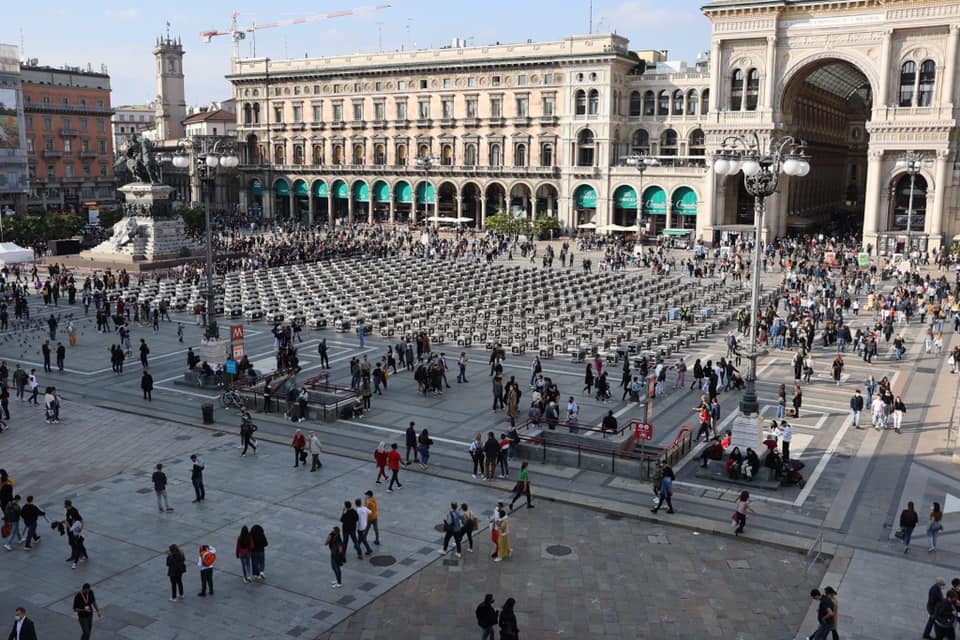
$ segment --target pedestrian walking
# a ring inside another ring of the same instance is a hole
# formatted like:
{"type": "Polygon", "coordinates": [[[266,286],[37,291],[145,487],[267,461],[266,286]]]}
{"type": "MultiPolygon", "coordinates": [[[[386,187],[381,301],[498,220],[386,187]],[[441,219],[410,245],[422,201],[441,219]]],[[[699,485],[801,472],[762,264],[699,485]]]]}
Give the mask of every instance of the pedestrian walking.
{"type": "Polygon", "coordinates": [[[955,626],[957,622],[958,594],[956,590],[950,589],[947,593],[945,598],[938,603],[934,611],[933,617],[935,636],[935,640],[953,640],[956,638],[955,631],[955,626]]]}
{"type": "Polygon", "coordinates": [[[345,501],[340,520],[344,547],[352,541],[354,547],[357,553],[358,559],[362,559],[362,554],[357,531],[359,516],[356,511],[352,508],[352,503],[349,501],[345,501]]]}
{"type": "Polygon", "coordinates": [[[366,550],[366,555],[371,555],[373,552],[367,540],[367,537],[370,525],[369,518],[371,512],[360,498],[354,500],[354,511],[357,513],[358,519],[357,527],[358,551],[362,545],[366,550]]]}
{"type": "Polygon", "coordinates": [[[328,349],[326,341],[326,338],[323,338],[318,346],[318,353],[320,357],[321,367],[325,369],[329,369],[328,349]]]}
{"type": "Polygon", "coordinates": [[[894,400],[893,407],[893,412],[894,428],[896,433],[901,433],[901,429],[902,421],[906,411],[906,407],[902,400],[900,395],[897,395],[894,400]]]}
{"type": "Polygon", "coordinates": [[[485,465],[485,479],[492,480],[495,474],[500,450],[500,443],[495,437],[493,431],[490,431],[484,444],[483,449],[485,465]]]}
{"type": "Polygon", "coordinates": [[[169,506],[166,487],[167,485],[167,477],[163,470],[163,465],[158,463],[152,476],[152,480],[158,505],[158,509],[161,513],[175,510],[169,506]]]}
{"type": "Polygon", "coordinates": [[[58,373],[64,373],[65,367],[65,358],[66,348],[62,343],[58,342],[56,352],[56,362],[58,369],[58,373]]]}
{"type": "Polygon", "coordinates": [[[248,527],[243,525],[236,541],[235,550],[236,557],[240,560],[242,572],[242,578],[245,584],[251,582],[253,576],[252,571],[252,562],[251,555],[253,548],[253,541],[248,527]]]}
{"type": "Polygon", "coordinates": [[[374,452],[374,457],[378,472],[375,482],[377,484],[381,484],[381,477],[385,480],[387,479],[386,469],[387,461],[387,455],[385,443],[381,441],[378,445],[374,452]]]}
{"type": "Polygon", "coordinates": [[[794,390],[792,398],[792,402],[794,410],[793,418],[799,418],[800,416],[799,412],[802,405],[802,392],[801,388],[799,384],[795,384],[794,390]]]}
{"type": "Polygon", "coordinates": [[[511,597],[506,600],[502,609],[499,614],[499,620],[500,636],[501,640],[518,640],[519,636],[519,629],[515,613],[514,614],[515,599],[511,597]]]}
{"type": "Polygon", "coordinates": [[[190,459],[192,464],[191,471],[191,481],[195,491],[195,499],[192,503],[197,503],[202,502],[205,498],[205,489],[203,481],[203,474],[205,467],[201,458],[196,454],[191,454],[190,459]]]}
{"type": "Polygon", "coordinates": [[[499,612],[493,607],[494,599],[494,595],[489,593],[485,595],[483,602],[478,605],[475,612],[477,621],[482,630],[480,640],[495,640],[494,634],[499,618],[499,612]]]}
{"type": "Polygon", "coordinates": [[[24,544],[24,551],[30,551],[32,547],[33,542],[39,543],[42,539],[36,533],[38,521],[41,516],[46,520],[45,512],[34,504],[34,496],[28,495],[26,500],[26,504],[22,507],[20,515],[25,527],[24,544]]]}
{"type": "Polygon", "coordinates": [[[818,603],[817,616],[819,626],[812,636],[810,636],[810,640],[825,640],[827,636],[834,627],[834,605],[833,601],[827,593],[821,594],[819,589],[813,588],[810,593],[811,597],[818,603]]]}
{"type": "Polygon", "coordinates": [[[368,522],[368,530],[372,529],[375,535],[374,544],[379,546],[380,542],[379,538],[378,515],[378,504],[372,491],[368,489],[365,493],[364,505],[369,512],[367,516],[368,522]]]}
{"type": "Polygon", "coordinates": [[[860,423],[861,415],[864,405],[864,399],[861,394],[859,389],[856,389],[854,395],[850,400],[850,406],[852,414],[852,422],[856,429],[861,429],[860,423]]]}
{"type": "Polygon", "coordinates": [[[498,511],[497,528],[497,556],[493,562],[499,562],[512,555],[512,550],[509,543],[509,527],[508,518],[505,510],[501,506],[498,511]]]}
{"type": "Polygon", "coordinates": [[[443,522],[444,536],[442,548],[438,551],[442,554],[448,553],[448,546],[451,538],[455,541],[456,557],[460,559],[462,550],[461,543],[463,536],[463,522],[456,502],[450,504],[450,509],[445,517],[443,522]]]}
{"type": "Polygon", "coordinates": [[[411,420],[405,433],[406,453],[404,465],[410,465],[410,453],[413,452],[414,456],[414,462],[419,463],[419,455],[416,430],[414,421],[411,420]]]}
{"type": "Polygon", "coordinates": [[[931,511],[927,528],[928,552],[932,552],[936,551],[936,545],[939,534],[943,527],[942,522],[943,513],[939,502],[934,502],[931,511]]]}
{"type": "Polygon", "coordinates": [[[401,457],[396,443],[392,443],[390,452],[388,452],[388,466],[391,472],[391,479],[387,491],[392,493],[395,484],[399,489],[403,485],[399,482],[398,475],[400,469],[401,457]]]}
{"type": "Polygon", "coordinates": [[[463,524],[464,532],[468,542],[468,551],[473,552],[474,550],[473,538],[472,534],[478,529],[478,520],[475,514],[471,511],[466,503],[462,503],[460,506],[461,513],[460,514],[463,524]]]}
{"type": "Polygon", "coordinates": [[[262,526],[258,524],[254,524],[250,529],[250,535],[252,544],[251,553],[251,571],[253,579],[265,580],[265,552],[268,542],[262,526]]]}
{"type": "Polygon", "coordinates": [[[68,543],[71,549],[71,557],[66,560],[72,563],[71,569],[76,569],[79,561],[84,561],[89,560],[85,546],[85,539],[82,533],[84,529],[84,522],[77,508],[73,506],[72,501],[68,499],[64,501],[65,515],[64,522],[68,539],[68,543]]]}
{"type": "Polygon", "coordinates": [[[912,501],[909,501],[906,508],[901,512],[899,520],[899,527],[898,536],[902,539],[904,547],[904,553],[908,553],[913,531],[919,522],[919,518],[912,501]]]}
{"type": "Polygon", "coordinates": [[[776,419],[783,419],[785,414],[786,394],[785,384],[780,384],[778,388],[777,395],[777,400],[776,419]]]}
{"type": "Polygon", "coordinates": [[[209,591],[210,596],[214,596],[214,587],[213,576],[216,559],[216,549],[210,545],[202,544],[199,549],[197,565],[200,570],[201,584],[201,592],[197,595],[200,597],[206,597],[209,591]]]}
{"type": "Polygon", "coordinates": [[[254,434],[257,429],[256,425],[253,423],[252,418],[247,409],[243,408],[241,411],[241,425],[240,429],[243,446],[241,457],[246,455],[248,448],[253,448],[253,454],[256,454],[257,446],[254,438],[254,434]]]}
{"type": "Polygon", "coordinates": [[[152,401],[152,391],[154,383],[152,376],[147,369],[144,369],[141,378],[141,389],[143,394],[143,398],[149,401],[152,401]]]}
{"type": "Polygon", "coordinates": [[[100,619],[103,616],[96,601],[96,598],[89,583],[84,583],[80,591],[75,595],[73,603],[73,608],[78,618],[79,624],[81,628],[81,640],[89,640],[92,631],[94,611],[100,619]]]}
{"type": "Polygon", "coordinates": [[[786,464],[790,459],[790,450],[792,439],[792,435],[793,428],[791,424],[784,420],[780,421],[780,429],[781,451],[783,463],[786,464]]]}
{"type": "Polygon", "coordinates": [[[148,368],[148,357],[150,350],[146,343],[144,339],[140,338],[139,356],[140,362],[143,368],[146,369],[148,368]]]}
{"type": "Polygon", "coordinates": [[[32,403],[38,406],[39,383],[36,374],[35,369],[31,369],[30,373],[27,379],[27,385],[31,393],[31,396],[27,403],[33,402],[32,403]]]}
{"type": "Polygon", "coordinates": [[[295,453],[295,463],[294,468],[298,467],[302,464],[306,467],[306,451],[305,451],[307,442],[305,437],[301,430],[298,429],[295,433],[291,443],[291,445],[295,453]]]}
{"type": "Polygon", "coordinates": [[[675,479],[675,475],[670,465],[663,465],[662,469],[662,478],[658,498],[658,503],[650,512],[657,513],[662,506],[665,501],[668,507],[667,513],[674,513],[672,502],[672,483],[675,479]]]}
{"type": "Polygon", "coordinates": [[[167,575],[171,586],[171,593],[170,602],[176,601],[178,597],[183,601],[184,593],[182,578],[186,571],[186,566],[185,555],[178,545],[172,543],[168,548],[167,558],[166,556],[167,575]]]}
{"type": "Polygon", "coordinates": [[[312,460],[310,472],[316,472],[322,467],[322,463],[320,461],[321,445],[316,433],[311,431],[309,439],[309,448],[312,460]]]}
{"type": "Polygon", "coordinates": [[[482,436],[480,433],[477,433],[474,440],[471,443],[469,447],[469,451],[473,465],[472,477],[477,478],[478,469],[483,476],[484,472],[484,456],[482,436]]]}
{"type": "Polygon", "coordinates": [[[327,537],[325,543],[330,552],[331,566],[334,573],[335,579],[332,583],[332,588],[338,588],[342,587],[342,577],[341,566],[346,562],[345,550],[345,546],[342,539],[339,527],[334,526],[327,537]]]}
{"type": "Polygon", "coordinates": [[[466,369],[468,361],[468,358],[465,352],[461,352],[458,358],[458,370],[457,383],[468,383],[466,375],[466,369]]]}
{"type": "Polygon", "coordinates": [[[13,543],[22,543],[23,539],[20,529],[21,512],[20,499],[20,495],[14,495],[12,500],[8,503],[3,511],[3,528],[6,540],[3,547],[8,551],[13,551],[13,543]]]}
{"type": "Polygon", "coordinates": [[[512,511],[517,500],[522,496],[526,496],[526,505],[528,509],[535,507],[531,504],[531,494],[529,478],[528,463],[529,462],[525,461],[521,463],[521,468],[518,479],[513,491],[514,495],[510,503],[510,510],[512,511]]]}
{"type": "Polygon", "coordinates": [[[13,627],[7,640],[37,640],[34,622],[26,617],[26,609],[22,607],[17,607],[15,613],[15,618],[13,627]]]}
{"type": "Polygon", "coordinates": [[[426,469],[429,463],[430,453],[430,447],[432,446],[433,442],[429,435],[428,431],[425,427],[418,436],[417,443],[421,461],[420,466],[422,470],[426,469]]]}
{"type": "Polygon", "coordinates": [[[734,516],[734,521],[736,525],[735,532],[736,537],[743,533],[747,518],[747,514],[750,509],[750,496],[748,491],[742,491],[736,501],[734,516]]]}
{"type": "Polygon", "coordinates": [[[934,627],[934,616],[937,606],[944,598],[943,590],[947,583],[944,578],[937,578],[936,583],[929,588],[926,606],[926,610],[928,614],[928,619],[921,637],[927,640],[933,640],[931,633],[934,627]]]}

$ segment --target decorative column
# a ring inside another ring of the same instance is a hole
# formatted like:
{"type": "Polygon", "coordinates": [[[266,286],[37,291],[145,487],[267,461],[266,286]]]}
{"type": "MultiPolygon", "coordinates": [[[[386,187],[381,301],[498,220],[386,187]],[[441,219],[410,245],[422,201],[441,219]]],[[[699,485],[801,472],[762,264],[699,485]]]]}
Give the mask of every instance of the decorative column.
{"type": "Polygon", "coordinates": [[[883,150],[875,149],[870,149],[868,153],[867,174],[865,192],[865,207],[863,229],[863,245],[872,244],[875,250],[878,246],[878,235],[880,231],[880,197],[882,178],[882,172],[883,150]]]}
{"type": "Polygon", "coordinates": [[[308,192],[308,224],[311,228],[314,224],[315,208],[315,197],[311,189],[311,192],[308,192]]]}
{"type": "Polygon", "coordinates": [[[334,200],[333,196],[332,185],[328,185],[327,205],[327,225],[331,227],[335,226],[334,208],[334,200]]]}
{"type": "Polygon", "coordinates": [[[373,213],[375,199],[372,193],[368,194],[367,211],[367,224],[373,224],[374,218],[374,211],[373,213]]]}
{"type": "Polygon", "coordinates": [[[480,228],[483,228],[485,225],[486,213],[487,201],[486,197],[482,195],[480,198],[480,228]]]}
{"type": "Polygon", "coordinates": [[[353,194],[348,192],[348,224],[352,225],[354,222],[354,203],[352,195],[353,194]]]}
{"type": "Polygon", "coordinates": [[[714,40],[711,46],[710,69],[710,75],[709,114],[717,113],[721,81],[723,74],[721,63],[721,42],[718,40],[714,40]]]}
{"type": "Polygon", "coordinates": [[[949,31],[947,51],[943,72],[944,81],[943,86],[947,94],[941,97],[941,104],[952,106],[955,102],[956,87],[955,89],[958,43],[960,40],[960,24],[950,24],[949,31]]]}
{"type": "Polygon", "coordinates": [[[391,187],[390,194],[389,205],[389,222],[394,225],[395,222],[395,200],[394,191],[391,187]]]}
{"type": "Polygon", "coordinates": [[[459,192],[456,196],[457,208],[457,213],[456,218],[461,219],[462,217],[462,209],[463,199],[459,192]]]}
{"type": "Polygon", "coordinates": [[[890,57],[891,44],[893,29],[886,29],[881,44],[880,61],[878,67],[880,70],[880,75],[878,95],[874,102],[874,108],[879,107],[886,108],[889,103],[889,81],[891,70],[889,65],[890,57]]]}
{"type": "Polygon", "coordinates": [[[775,35],[767,37],[766,66],[764,80],[765,80],[763,104],[766,110],[773,110],[775,106],[774,103],[775,80],[776,76],[775,70],[776,64],[776,45],[777,39],[775,35]]]}
{"type": "Polygon", "coordinates": [[[291,193],[287,196],[288,204],[288,219],[291,221],[296,220],[296,197],[291,188],[291,193]]]}
{"type": "Polygon", "coordinates": [[[935,170],[935,188],[932,208],[927,209],[927,220],[925,224],[929,238],[928,243],[928,249],[937,248],[943,244],[943,219],[947,216],[945,197],[948,187],[948,166],[949,150],[943,149],[937,151],[935,170]]]}

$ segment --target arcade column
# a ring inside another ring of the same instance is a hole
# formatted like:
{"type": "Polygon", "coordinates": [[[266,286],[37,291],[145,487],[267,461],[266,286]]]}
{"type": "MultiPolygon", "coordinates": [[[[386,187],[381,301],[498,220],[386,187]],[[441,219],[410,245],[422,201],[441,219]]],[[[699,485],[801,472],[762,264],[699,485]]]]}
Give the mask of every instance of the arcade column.
{"type": "Polygon", "coordinates": [[[865,191],[865,205],[862,243],[865,248],[867,244],[873,245],[875,252],[878,246],[878,236],[880,231],[881,211],[880,203],[883,180],[882,172],[883,150],[877,149],[869,149],[868,154],[867,171],[865,191]]]}

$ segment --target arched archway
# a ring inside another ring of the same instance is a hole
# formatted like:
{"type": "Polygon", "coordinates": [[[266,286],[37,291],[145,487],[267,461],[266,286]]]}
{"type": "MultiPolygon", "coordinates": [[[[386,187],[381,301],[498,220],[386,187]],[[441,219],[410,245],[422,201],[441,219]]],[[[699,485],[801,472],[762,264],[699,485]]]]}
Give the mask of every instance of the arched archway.
{"type": "Polygon", "coordinates": [[[333,222],[342,219],[347,219],[349,215],[349,205],[348,201],[350,196],[349,188],[346,182],[342,180],[337,180],[332,185],[331,189],[333,196],[333,222]]]}
{"type": "Polygon", "coordinates": [[[486,210],[486,216],[501,215],[506,214],[508,209],[506,188],[498,182],[494,182],[487,185],[485,190],[486,210]]]}
{"type": "Polygon", "coordinates": [[[412,220],[413,212],[413,188],[409,182],[402,180],[394,184],[394,214],[396,222],[408,222],[412,220]]]}
{"type": "Polygon", "coordinates": [[[457,203],[458,191],[457,187],[453,182],[445,181],[440,184],[437,189],[437,215],[441,217],[457,218],[457,203]]]}
{"type": "Polygon", "coordinates": [[[535,193],[535,217],[545,216],[558,217],[558,206],[559,194],[558,189],[552,184],[546,183],[538,186],[535,193]]]}
{"type": "Polygon", "coordinates": [[[467,221],[464,226],[474,226],[478,229],[481,228],[480,212],[481,202],[481,191],[478,185],[472,182],[468,182],[461,186],[459,197],[461,202],[461,217],[466,218],[472,218],[472,221],[467,221]]]}
{"type": "Polygon", "coordinates": [[[373,185],[371,192],[371,199],[375,221],[382,222],[389,219],[390,194],[391,192],[390,187],[385,180],[377,180],[373,185]]]}
{"type": "Polygon", "coordinates": [[[809,62],[785,80],[781,101],[781,116],[785,130],[808,143],[808,154],[815,158],[809,175],[802,179],[788,180],[782,192],[787,216],[799,216],[804,222],[798,227],[806,230],[816,228],[834,233],[862,233],[869,139],[866,127],[873,104],[874,91],[871,81],[860,67],[848,60],[835,57],[826,57],[809,62]]]}
{"type": "Polygon", "coordinates": [[[533,207],[532,190],[526,183],[516,183],[511,187],[510,194],[509,211],[512,216],[528,219],[532,219],[533,215],[533,207]]]}
{"type": "Polygon", "coordinates": [[[286,179],[278,178],[273,185],[275,203],[274,218],[280,221],[288,221],[291,214],[291,197],[292,199],[290,184],[286,179]]]}
{"type": "Polygon", "coordinates": [[[313,183],[311,190],[311,196],[314,201],[314,223],[323,226],[329,224],[330,220],[329,218],[330,214],[328,206],[329,196],[329,186],[324,180],[318,180],[313,183]]]}
{"type": "Polygon", "coordinates": [[[301,223],[306,223],[309,213],[309,202],[310,192],[308,184],[303,179],[299,179],[294,182],[292,192],[294,200],[294,221],[301,223]]]}
{"type": "Polygon", "coordinates": [[[890,195],[886,221],[884,226],[889,232],[879,248],[888,253],[909,253],[908,246],[912,245],[914,249],[923,248],[922,243],[918,243],[918,233],[924,230],[927,211],[928,180],[921,172],[912,177],[907,173],[899,173],[892,178],[890,185],[890,195]]]}

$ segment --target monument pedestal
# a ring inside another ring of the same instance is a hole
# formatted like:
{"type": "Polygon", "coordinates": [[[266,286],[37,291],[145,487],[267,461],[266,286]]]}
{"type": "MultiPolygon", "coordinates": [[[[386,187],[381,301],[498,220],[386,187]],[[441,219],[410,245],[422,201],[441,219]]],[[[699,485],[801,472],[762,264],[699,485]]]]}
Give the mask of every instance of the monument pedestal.
{"type": "Polygon", "coordinates": [[[731,444],[727,451],[732,451],[732,447],[739,447],[741,453],[745,455],[747,448],[751,448],[759,454],[761,441],[760,438],[760,418],[759,414],[755,414],[745,415],[739,412],[734,419],[730,428],[731,432],[731,444]]]}
{"type": "Polygon", "coordinates": [[[114,225],[111,239],[101,243],[92,249],[81,253],[81,257],[109,262],[130,263],[141,261],[151,262],[192,257],[198,250],[197,244],[188,237],[183,219],[173,213],[170,197],[175,189],[165,185],[142,183],[132,183],[118,189],[125,194],[124,217],[114,225]]]}

